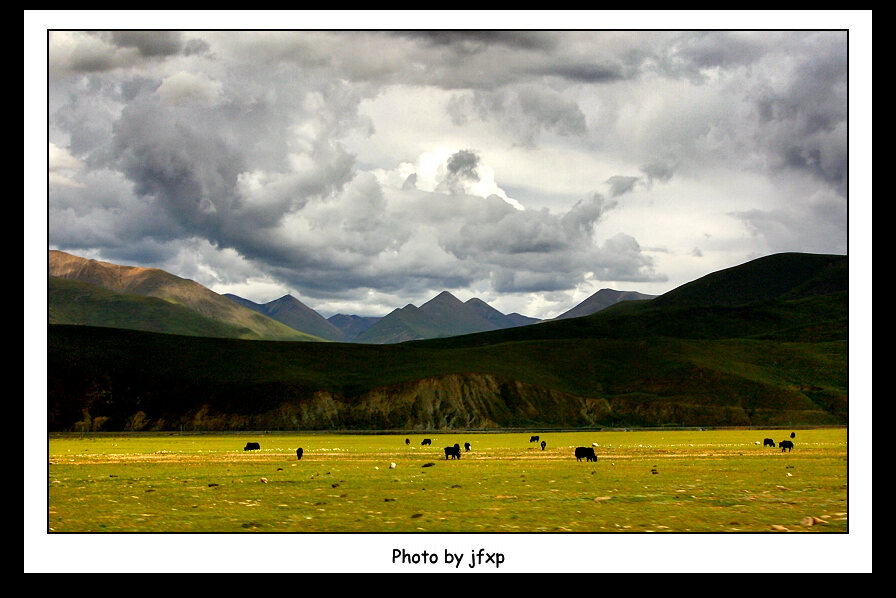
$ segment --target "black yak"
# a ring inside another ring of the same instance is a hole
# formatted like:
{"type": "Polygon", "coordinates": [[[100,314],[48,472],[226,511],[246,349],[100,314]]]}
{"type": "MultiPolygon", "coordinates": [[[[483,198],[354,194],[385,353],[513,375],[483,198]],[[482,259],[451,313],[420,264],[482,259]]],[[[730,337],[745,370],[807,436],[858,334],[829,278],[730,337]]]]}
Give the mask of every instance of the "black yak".
{"type": "Polygon", "coordinates": [[[774,447],[776,446],[775,442],[771,439],[769,438],[765,438],[763,442],[763,446],[765,447],[767,446],[774,447]]]}
{"type": "Polygon", "coordinates": [[[428,439],[424,439],[421,443],[421,446],[431,445],[432,442],[431,439],[426,438],[428,439]]]}
{"type": "Polygon", "coordinates": [[[247,442],[246,446],[244,447],[244,451],[255,450],[260,450],[260,444],[256,442],[247,442]]]}
{"type": "Polygon", "coordinates": [[[456,459],[460,459],[461,457],[460,447],[458,443],[451,447],[444,447],[445,456],[446,460],[450,457],[456,459]]]}
{"type": "Polygon", "coordinates": [[[786,449],[788,452],[792,450],[794,445],[792,441],[786,440],[782,441],[780,441],[779,446],[782,450],[783,453],[786,449]]]}
{"type": "Polygon", "coordinates": [[[577,447],[575,450],[575,455],[578,462],[584,457],[587,461],[598,461],[593,447],[577,447]]]}
{"type": "Polygon", "coordinates": [[[303,449],[301,448],[297,448],[296,450],[297,460],[301,460],[303,455],[303,449]]]}

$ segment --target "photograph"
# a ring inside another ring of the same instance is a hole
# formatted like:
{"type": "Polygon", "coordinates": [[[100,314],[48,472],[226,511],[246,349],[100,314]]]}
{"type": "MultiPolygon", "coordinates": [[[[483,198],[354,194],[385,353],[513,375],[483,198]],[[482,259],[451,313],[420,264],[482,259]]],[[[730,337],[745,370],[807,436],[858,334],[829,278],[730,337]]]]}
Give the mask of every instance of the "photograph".
{"type": "Polygon", "coordinates": [[[787,13],[668,11],[25,11],[25,572],[727,572],[871,572],[871,440],[871,10],[787,13]],[[850,427],[862,444],[848,451],[850,427]]]}

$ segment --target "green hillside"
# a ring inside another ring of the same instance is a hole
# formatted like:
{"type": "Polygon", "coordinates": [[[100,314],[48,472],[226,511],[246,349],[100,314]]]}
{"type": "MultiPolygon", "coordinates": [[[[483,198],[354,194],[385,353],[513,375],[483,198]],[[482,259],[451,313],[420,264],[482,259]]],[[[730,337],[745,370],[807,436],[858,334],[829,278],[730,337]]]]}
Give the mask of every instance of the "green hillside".
{"type": "Polygon", "coordinates": [[[139,330],[184,335],[235,338],[253,338],[249,329],[225,324],[200,315],[191,309],[158,298],[121,294],[90,284],[51,277],[48,280],[48,324],[73,324],[139,330]]]}
{"type": "Polygon", "coordinates": [[[261,316],[229,322],[207,317],[189,307],[156,297],[119,293],[91,284],[49,276],[48,281],[48,324],[69,324],[138,330],[181,335],[258,340],[262,339],[273,340],[314,341],[320,339],[291,329],[261,316]]]}
{"type": "Polygon", "coordinates": [[[308,341],[321,339],[288,326],[240,305],[190,280],[178,277],[158,269],[125,266],[84,258],[50,249],[48,263],[48,307],[50,322],[107,326],[181,334],[192,334],[208,336],[230,336],[235,338],[308,341]],[[73,287],[64,282],[72,282],[87,286],[73,287]],[[144,314],[138,310],[142,305],[149,310],[144,314]],[[174,320],[165,322],[168,315],[174,320]]]}
{"type": "Polygon", "coordinates": [[[699,306],[740,305],[780,299],[795,299],[848,290],[847,256],[817,254],[783,253],[760,258],[738,266],[715,272],[670,291],[654,300],[655,306],[699,306]]]}
{"type": "Polygon", "coordinates": [[[649,300],[654,298],[654,296],[631,291],[618,291],[611,289],[601,289],[573,308],[554,318],[558,320],[571,318],[582,317],[595,313],[622,301],[645,300],[649,300]]]}
{"type": "MultiPolygon", "coordinates": [[[[656,305],[656,300],[623,302],[590,316],[450,338],[385,345],[277,342],[182,337],[120,330],[51,325],[49,334],[50,430],[70,429],[86,416],[106,418],[103,429],[122,429],[140,411],[149,427],[161,429],[350,429],[550,426],[777,425],[844,424],[848,421],[846,257],[839,266],[811,259],[818,266],[815,275],[799,276],[753,303],[727,298],[724,305],[700,305],[699,293],[691,293],[685,301],[656,305]]],[[[723,275],[704,291],[710,297],[718,284],[735,288],[723,275]]]]}

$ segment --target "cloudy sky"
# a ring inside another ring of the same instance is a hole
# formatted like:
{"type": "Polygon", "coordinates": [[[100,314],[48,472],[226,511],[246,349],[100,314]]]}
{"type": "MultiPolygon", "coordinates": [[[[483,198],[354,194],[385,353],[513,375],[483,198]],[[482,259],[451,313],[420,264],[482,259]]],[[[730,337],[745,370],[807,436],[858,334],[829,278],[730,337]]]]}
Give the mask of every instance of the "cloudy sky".
{"type": "MultiPolygon", "coordinates": [[[[851,253],[851,277],[871,286],[871,11],[673,12],[634,11],[484,12],[161,12],[25,11],[25,388],[46,383],[46,339],[30,334],[29,322],[46,320],[30,289],[45,284],[45,247],[124,264],[156,267],[264,303],[289,292],[326,316],[338,312],[379,315],[410,302],[420,304],[445,288],[464,300],[477,295],[503,311],[551,318],[604,287],[658,294],[721,268],[780,251],[851,253]]],[[[746,563],[745,571],[871,571],[870,462],[857,454],[851,461],[850,531],[834,551],[815,536],[790,539],[797,549],[786,559],[761,548],[766,539],[712,536],[707,550],[694,536],[673,539],[688,549],[677,552],[639,537],[587,538],[588,570],[629,571],[632,563],[669,571],[670,554],[681,554],[681,570],[731,571],[732,563],[746,563]]],[[[247,555],[219,536],[198,551],[186,538],[149,551],[151,538],[123,538],[122,563],[102,560],[107,570],[166,570],[173,563],[199,570],[244,570],[247,555]],[[202,566],[195,558],[218,545],[221,549],[202,566]]],[[[26,570],[94,570],[96,552],[72,550],[68,543],[46,542],[46,460],[36,460],[26,478],[26,570]]],[[[371,559],[368,571],[381,572],[389,551],[368,536],[323,552],[318,537],[307,550],[290,536],[281,550],[266,550],[263,570],[294,571],[304,561],[323,571],[341,571],[346,561],[330,554],[371,559]]],[[[871,301],[852,301],[850,337],[850,363],[851,423],[871,434],[871,301]]],[[[510,540],[487,534],[480,545],[510,553],[516,570],[542,570],[542,550],[528,555],[510,540]]],[[[24,406],[35,412],[25,455],[46,455],[43,403],[28,394],[24,406]]],[[[552,549],[575,560],[585,552],[567,549],[553,536],[552,549]]]]}
{"type": "Polygon", "coordinates": [[[718,269],[781,251],[847,254],[849,34],[837,26],[786,29],[608,30],[585,20],[588,29],[453,29],[434,31],[430,20],[398,30],[336,30],[293,22],[296,31],[169,28],[164,31],[59,29],[47,34],[48,248],[122,264],[157,267],[212,288],[264,303],[289,293],[327,317],[337,312],[379,316],[408,303],[419,305],[444,289],[464,300],[477,296],[502,311],[546,318],[560,314],[603,287],[659,294],[718,269]]]}

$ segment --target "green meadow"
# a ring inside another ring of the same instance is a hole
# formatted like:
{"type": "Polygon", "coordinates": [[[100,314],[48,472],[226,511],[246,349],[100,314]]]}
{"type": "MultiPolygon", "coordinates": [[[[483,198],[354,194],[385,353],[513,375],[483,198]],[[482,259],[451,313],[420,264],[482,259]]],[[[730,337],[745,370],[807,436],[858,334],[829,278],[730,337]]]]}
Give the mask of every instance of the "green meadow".
{"type": "Polygon", "coordinates": [[[790,430],[694,430],[536,432],[546,443],[545,449],[529,441],[531,433],[333,434],[177,434],[53,435],[48,439],[48,532],[196,532],[337,533],[341,532],[464,533],[540,532],[563,533],[644,532],[848,532],[847,429],[797,429],[792,453],[762,446],[763,438],[787,439],[790,430]],[[443,447],[468,442],[473,446],[460,460],[445,460],[443,447]],[[596,444],[597,462],[576,461],[573,447],[596,444]],[[259,441],[260,451],[243,451],[247,441],[259,441]],[[303,447],[303,459],[296,459],[295,448],[303,447]],[[432,438],[432,446],[420,446],[424,437],[432,438]]]}

